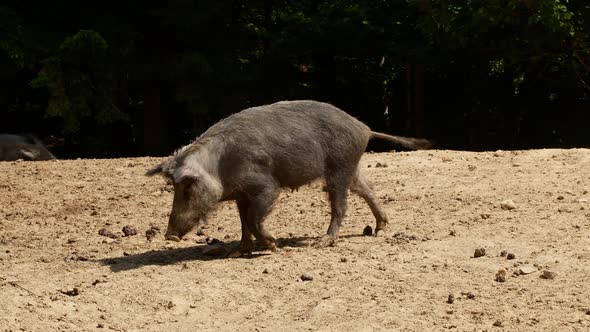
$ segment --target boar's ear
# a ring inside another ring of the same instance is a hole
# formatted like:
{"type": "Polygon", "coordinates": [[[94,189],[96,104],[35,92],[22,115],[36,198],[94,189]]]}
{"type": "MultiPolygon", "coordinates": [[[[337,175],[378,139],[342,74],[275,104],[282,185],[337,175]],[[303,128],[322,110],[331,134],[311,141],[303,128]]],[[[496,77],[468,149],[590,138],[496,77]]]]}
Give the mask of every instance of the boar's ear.
{"type": "Polygon", "coordinates": [[[194,169],[190,167],[181,167],[175,171],[173,175],[173,179],[175,183],[179,183],[183,181],[186,181],[195,182],[199,180],[200,176],[199,172],[198,172],[194,169]]]}
{"type": "Polygon", "coordinates": [[[151,176],[162,173],[164,168],[164,164],[166,163],[162,163],[158,165],[149,170],[144,174],[147,176],[151,176]]]}

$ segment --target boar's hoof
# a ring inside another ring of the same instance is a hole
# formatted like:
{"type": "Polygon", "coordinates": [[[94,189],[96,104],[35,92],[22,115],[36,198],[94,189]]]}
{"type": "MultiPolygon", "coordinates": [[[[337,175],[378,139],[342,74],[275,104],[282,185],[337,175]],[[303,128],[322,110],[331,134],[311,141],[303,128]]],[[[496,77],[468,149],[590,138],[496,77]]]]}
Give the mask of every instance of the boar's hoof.
{"type": "Polygon", "coordinates": [[[385,230],[381,229],[379,230],[377,230],[374,235],[377,237],[383,237],[385,234],[385,230]]]}
{"type": "Polygon", "coordinates": [[[166,240],[177,242],[180,242],[180,238],[179,237],[174,235],[169,235],[171,236],[166,236],[166,240]]]}
{"type": "Polygon", "coordinates": [[[243,248],[239,246],[230,251],[227,255],[226,257],[229,258],[239,258],[245,256],[251,256],[252,254],[252,250],[250,249],[243,248]]]}

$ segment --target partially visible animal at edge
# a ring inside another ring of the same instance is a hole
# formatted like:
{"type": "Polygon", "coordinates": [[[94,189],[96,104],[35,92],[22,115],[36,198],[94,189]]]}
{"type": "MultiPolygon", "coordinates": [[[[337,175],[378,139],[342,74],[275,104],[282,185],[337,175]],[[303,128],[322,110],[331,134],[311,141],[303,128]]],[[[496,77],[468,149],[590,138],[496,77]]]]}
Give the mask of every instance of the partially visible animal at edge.
{"type": "Polygon", "coordinates": [[[39,139],[31,135],[23,136],[25,135],[4,134],[0,134],[0,161],[28,160],[29,161],[52,160],[57,159],[43,144],[39,139]]]}
{"type": "Polygon", "coordinates": [[[174,187],[174,196],[165,239],[178,241],[197,225],[204,222],[208,214],[221,201],[236,200],[242,231],[240,244],[229,252],[229,257],[237,257],[251,254],[254,248],[252,236],[256,238],[262,249],[276,250],[275,238],[266,228],[264,222],[282,188],[294,189],[319,179],[324,179],[331,207],[331,218],[327,234],[320,239],[319,244],[329,245],[337,239],[347,207],[347,197],[349,189],[363,198],[370,208],[376,220],[375,234],[385,231],[388,221],[387,216],[378,203],[372,185],[359,171],[359,162],[371,138],[383,139],[412,150],[432,148],[430,140],[390,135],[373,131],[360,121],[334,106],[326,103],[308,100],[278,102],[273,104],[245,109],[222,120],[211,127],[193,142],[179,149],[165,161],[146,172],[147,176],[162,174],[174,187]]]}

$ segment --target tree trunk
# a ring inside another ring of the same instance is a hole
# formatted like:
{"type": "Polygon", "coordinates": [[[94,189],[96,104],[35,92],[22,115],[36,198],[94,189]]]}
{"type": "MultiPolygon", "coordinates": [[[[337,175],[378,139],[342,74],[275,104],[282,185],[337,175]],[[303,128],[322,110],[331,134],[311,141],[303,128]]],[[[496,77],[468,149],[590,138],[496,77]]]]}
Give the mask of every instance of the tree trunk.
{"type": "Polygon", "coordinates": [[[414,66],[414,101],[415,133],[416,137],[425,137],[425,118],[423,101],[424,89],[424,65],[418,64],[414,66]]]}
{"type": "Polygon", "coordinates": [[[144,117],[143,140],[143,153],[147,156],[159,156],[165,154],[165,140],[164,119],[161,110],[161,92],[159,88],[154,86],[147,89],[144,98],[144,117]]]}

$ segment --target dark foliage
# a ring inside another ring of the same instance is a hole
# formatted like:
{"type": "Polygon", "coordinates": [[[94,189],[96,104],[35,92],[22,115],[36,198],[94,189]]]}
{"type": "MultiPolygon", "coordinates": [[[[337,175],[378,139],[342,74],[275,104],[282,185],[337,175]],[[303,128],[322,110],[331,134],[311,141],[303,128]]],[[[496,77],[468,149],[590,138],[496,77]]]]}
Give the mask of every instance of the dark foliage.
{"type": "MultiPolygon", "coordinates": [[[[417,1],[338,0],[332,1],[237,0],[229,1],[197,0],[145,1],[49,1],[11,0],[0,3],[0,132],[33,133],[51,143],[51,136],[65,138],[63,145],[51,147],[58,158],[163,155],[196,137],[214,122],[244,108],[285,99],[314,99],[333,103],[381,132],[433,138],[444,148],[477,150],[546,147],[590,146],[588,101],[590,60],[590,5],[585,0],[417,1]]],[[[373,145],[371,149],[387,149],[382,145],[373,145]]]]}

